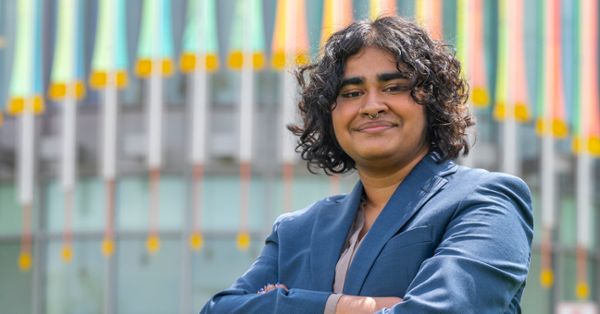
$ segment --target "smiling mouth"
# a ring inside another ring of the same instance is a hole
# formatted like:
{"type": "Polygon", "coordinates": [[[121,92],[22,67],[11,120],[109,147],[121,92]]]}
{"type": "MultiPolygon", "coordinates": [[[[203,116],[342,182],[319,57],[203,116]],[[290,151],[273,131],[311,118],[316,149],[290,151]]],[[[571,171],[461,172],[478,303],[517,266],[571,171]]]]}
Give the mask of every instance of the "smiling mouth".
{"type": "Polygon", "coordinates": [[[369,122],[361,125],[355,130],[359,131],[371,133],[381,132],[395,126],[395,124],[387,121],[376,121],[372,122],[369,122]]]}

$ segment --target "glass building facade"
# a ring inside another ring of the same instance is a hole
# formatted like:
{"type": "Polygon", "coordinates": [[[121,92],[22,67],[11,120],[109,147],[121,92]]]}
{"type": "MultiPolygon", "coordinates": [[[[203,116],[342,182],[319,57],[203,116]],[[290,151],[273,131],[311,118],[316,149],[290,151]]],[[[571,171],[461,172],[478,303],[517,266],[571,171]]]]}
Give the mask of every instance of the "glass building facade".
{"type": "MultiPolygon", "coordinates": [[[[282,73],[267,68],[254,74],[254,131],[249,226],[252,242],[248,251],[236,249],[239,220],[240,170],[238,158],[240,74],[225,67],[235,0],[217,0],[217,25],[222,67],[209,75],[209,123],[202,205],[202,227],[206,243],[198,253],[189,249],[188,239],[191,228],[192,172],[189,157],[191,78],[178,71],[164,79],[164,99],[163,162],[159,200],[159,228],[161,247],[159,253],[151,254],[146,250],[149,215],[149,184],[146,157],[146,121],[149,83],[134,76],[135,53],[140,31],[143,0],[126,0],[129,86],[119,92],[115,226],[116,252],[109,260],[99,251],[105,225],[104,186],[100,173],[102,147],[99,136],[102,93],[89,89],[77,109],[77,180],[73,217],[73,259],[67,264],[60,258],[65,221],[60,176],[61,106],[46,99],[47,112],[36,117],[35,142],[35,198],[32,217],[33,233],[33,267],[25,273],[18,268],[17,261],[21,249],[22,213],[18,198],[17,174],[19,119],[6,115],[0,130],[0,313],[197,313],[211,295],[226,288],[248,269],[258,255],[275,219],[283,212],[283,185],[279,117],[281,113],[282,73]]],[[[553,313],[557,302],[576,300],[576,244],[577,220],[575,196],[576,164],[569,139],[557,141],[557,224],[553,233],[552,258],[555,282],[549,289],[540,286],[540,142],[533,122],[518,125],[518,171],[532,191],[536,227],[531,259],[531,268],[522,302],[523,313],[553,313]]],[[[473,109],[478,119],[476,144],[473,154],[473,165],[493,171],[501,171],[502,123],[493,120],[492,109],[473,109]]],[[[0,0],[0,104],[7,103],[9,82],[13,68],[17,1],[0,0]]],[[[298,159],[295,166],[293,189],[293,209],[298,210],[334,192],[329,176],[309,174],[304,163],[298,159]]],[[[525,39],[527,83],[533,92],[538,81],[539,64],[536,59],[540,49],[538,42],[539,1],[525,1],[525,39]]],[[[48,87],[56,33],[58,0],[44,0],[42,14],[42,58],[44,87],[48,87]]],[[[599,183],[593,189],[592,220],[593,242],[588,249],[589,300],[596,302],[600,299],[598,212],[599,183]]],[[[485,38],[490,87],[494,86],[497,42],[498,0],[484,1],[485,38]]],[[[97,18],[98,0],[82,0],[85,66],[85,78],[89,76],[97,18]]],[[[306,0],[308,32],[312,53],[317,54],[321,32],[322,0],[306,0]]],[[[187,0],[171,0],[175,56],[180,56],[187,0]]],[[[456,37],[456,0],[443,0],[444,39],[452,45],[456,37]]],[[[264,34],[267,44],[272,41],[277,0],[263,0],[264,34]]],[[[399,15],[412,18],[415,9],[414,0],[398,0],[399,15]]],[[[354,0],[354,19],[368,18],[368,1],[354,0]]],[[[349,192],[359,178],[355,173],[341,177],[340,192],[349,192]]],[[[594,181],[600,183],[600,169],[594,159],[592,168],[594,181]]],[[[536,103],[536,94],[530,92],[530,103],[536,103]]]]}

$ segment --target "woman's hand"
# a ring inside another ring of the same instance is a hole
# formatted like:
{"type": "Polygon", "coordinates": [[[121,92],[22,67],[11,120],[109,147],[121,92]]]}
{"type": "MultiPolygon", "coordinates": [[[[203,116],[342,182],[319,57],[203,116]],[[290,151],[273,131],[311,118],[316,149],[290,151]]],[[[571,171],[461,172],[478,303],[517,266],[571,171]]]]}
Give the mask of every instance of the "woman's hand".
{"type": "Polygon", "coordinates": [[[286,291],[289,290],[285,285],[278,282],[279,283],[274,284],[268,283],[256,293],[261,294],[263,294],[268,292],[274,289],[278,288],[282,288],[286,290],[286,291]]]}
{"type": "Polygon", "coordinates": [[[396,297],[367,297],[357,296],[343,295],[338,301],[335,314],[352,314],[365,313],[371,314],[376,312],[384,308],[390,308],[396,304],[404,301],[400,298],[396,297]]]}

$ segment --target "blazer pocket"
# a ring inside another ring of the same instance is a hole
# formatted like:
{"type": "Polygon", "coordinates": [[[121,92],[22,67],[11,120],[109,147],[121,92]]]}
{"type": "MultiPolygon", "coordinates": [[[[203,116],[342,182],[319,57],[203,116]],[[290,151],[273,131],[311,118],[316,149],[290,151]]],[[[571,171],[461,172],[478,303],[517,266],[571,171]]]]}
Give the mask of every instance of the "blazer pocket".
{"type": "Polygon", "coordinates": [[[381,256],[392,253],[398,250],[412,245],[429,242],[433,241],[433,225],[424,225],[422,226],[416,227],[397,234],[388,240],[382,251],[380,255],[381,256]]]}

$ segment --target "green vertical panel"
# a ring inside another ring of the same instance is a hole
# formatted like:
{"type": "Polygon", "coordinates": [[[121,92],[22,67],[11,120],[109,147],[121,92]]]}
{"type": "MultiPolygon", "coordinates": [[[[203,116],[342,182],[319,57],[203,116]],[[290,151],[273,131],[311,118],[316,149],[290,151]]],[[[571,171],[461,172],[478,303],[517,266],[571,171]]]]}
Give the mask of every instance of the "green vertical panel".
{"type": "MultiPolygon", "coordinates": [[[[20,242],[2,242],[0,245],[0,308],[3,313],[32,313],[32,308],[31,304],[33,284],[33,272],[31,271],[24,273],[20,271],[17,265],[17,260],[20,250],[20,242]]],[[[36,262],[36,257],[34,256],[34,262],[36,262]]]]}
{"type": "Polygon", "coordinates": [[[99,251],[100,240],[90,241],[75,241],[73,247],[73,260],[67,264],[62,261],[60,254],[63,242],[59,240],[48,243],[46,273],[45,305],[46,313],[51,314],[74,313],[102,313],[103,303],[104,279],[106,275],[104,269],[104,259],[99,251]]]}
{"type": "Polygon", "coordinates": [[[14,183],[10,182],[8,183],[0,183],[0,234],[17,234],[21,232],[21,222],[22,214],[20,205],[18,204],[16,187],[14,183]]]}
{"type": "Polygon", "coordinates": [[[529,274],[527,278],[527,284],[521,300],[522,313],[541,313],[548,314],[552,313],[551,303],[552,297],[552,289],[547,290],[542,288],[540,284],[540,267],[541,263],[540,258],[540,252],[536,250],[537,251],[532,252],[531,259],[531,264],[529,274]]]}
{"type": "MultiPolygon", "coordinates": [[[[203,229],[215,231],[237,231],[239,224],[240,193],[239,176],[206,176],[204,179],[203,203],[202,210],[203,229]]],[[[265,197],[265,190],[264,179],[254,176],[251,180],[249,223],[248,225],[251,231],[261,231],[269,227],[264,225],[265,210],[266,206],[265,197]]]]}
{"type": "Polygon", "coordinates": [[[577,231],[576,226],[577,216],[575,203],[575,199],[571,196],[565,196],[560,199],[559,205],[557,209],[558,215],[558,224],[559,240],[560,244],[572,247],[575,247],[576,243],[576,237],[577,231]]]}
{"type": "MultiPolygon", "coordinates": [[[[98,231],[103,229],[104,223],[104,187],[102,182],[97,178],[80,178],[75,189],[75,204],[72,221],[74,231],[98,231]]],[[[64,194],[59,180],[51,180],[45,187],[45,197],[44,201],[47,207],[47,225],[46,227],[48,231],[63,231],[64,223],[64,194]]]]}
{"type": "MultiPolygon", "coordinates": [[[[118,229],[123,230],[135,230],[139,231],[148,229],[149,219],[148,213],[149,209],[149,186],[147,177],[126,177],[119,179],[117,184],[115,212],[116,210],[116,224],[118,229]]],[[[185,195],[186,191],[185,184],[183,177],[169,176],[162,176],[160,180],[159,211],[159,230],[179,230],[183,225],[183,214],[185,207],[185,195]]]]}

